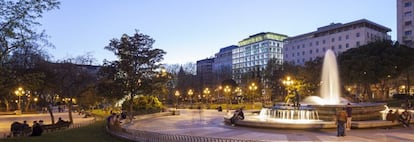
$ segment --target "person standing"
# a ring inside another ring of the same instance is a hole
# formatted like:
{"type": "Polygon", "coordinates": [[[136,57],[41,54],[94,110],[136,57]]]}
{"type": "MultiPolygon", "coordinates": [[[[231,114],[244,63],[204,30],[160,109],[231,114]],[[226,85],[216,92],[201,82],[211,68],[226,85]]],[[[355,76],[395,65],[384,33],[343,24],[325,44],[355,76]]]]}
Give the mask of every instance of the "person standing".
{"type": "Polygon", "coordinates": [[[351,126],[352,116],[352,107],[350,103],[348,103],[346,109],[347,118],[346,125],[346,130],[349,131],[351,130],[351,126]]]}
{"type": "Polygon", "coordinates": [[[338,112],[340,113],[337,113],[336,118],[337,130],[337,134],[338,138],[340,136],[345,136],[345,126],[347,119],[346,108],[342,108],[344,109],[338,112]]]}

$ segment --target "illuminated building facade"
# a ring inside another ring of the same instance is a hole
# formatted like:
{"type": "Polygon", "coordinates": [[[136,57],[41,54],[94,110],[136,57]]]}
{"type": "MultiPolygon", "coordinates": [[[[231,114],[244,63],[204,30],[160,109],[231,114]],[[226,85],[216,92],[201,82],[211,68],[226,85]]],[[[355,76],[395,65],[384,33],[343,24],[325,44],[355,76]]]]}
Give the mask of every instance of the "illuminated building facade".
{"type": "Polygon", "coordinates": [[[318,57],[323,57],[327,49],[332,49],[337,55],[349,49],[358,47],[374,41],[381,40],[390,40],[391,38],[387,33],[391,31],[391,29],[375,23],[365,19],[359,20],[344,24],[338,23],[333,23],[327,26],[321,27],[317,29],[317,31],[312,32],[292,37],[285,40],[285,44],[283,49],[284,53],[284,61],[299,65],[303,65],[305,62],[313,60],[318,57]]]}
{"type": "Polygon", "coordinates": [[[282,55],[283,41],[288,37],[285,35],[269,32],[262,32],[264,33],[259,33],[251,36],[239,42],[239,47],[232,50],[232,62],[233,78],[237,83],[241,83],[241,78],[244,73],[253,72],[258,72],[264,70],[269,60],[270,59],[274,58],[280,61],[280,64],[283,63],[283,53],[282,55]]]}
{"type": "Polygon", "coordinates": [[[412,47],[414,47],[414,32],[414,13],[413,15],[414,9],[414,0],[397,0],[397,39],[400,44],[403,44],[412,47]]]}

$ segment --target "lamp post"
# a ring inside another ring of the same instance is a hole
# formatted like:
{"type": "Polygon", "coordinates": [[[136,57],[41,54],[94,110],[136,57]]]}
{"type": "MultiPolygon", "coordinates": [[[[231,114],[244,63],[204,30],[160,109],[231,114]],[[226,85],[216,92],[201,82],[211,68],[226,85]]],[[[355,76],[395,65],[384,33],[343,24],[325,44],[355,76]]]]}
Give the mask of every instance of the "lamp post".
{"type": "Polygon", "coordinates": [[[21,95],[22,97],[24,93],[25,95],[25,92],[22,87],[19,87],[15,92],[16,96],[18,96],[18,110],[22,111],[21,110],[21,95]]]}
{"type": "Polygon", "coordinates": [[[205,99],[206,97],[206,103],[208,103],[208,100],[210,92],[209,88],[205,88],[203,92],[206,96],[205,99]]]}
{"type": "Polygon", "coordinates": [[[290,91],[288,87],[291,85],[293,85],[294,81],[292,80],[291,80],[290,76],[287,76],[285,81],[284,79],[282,82],[286,87],[286,92],[287,92],[285,96],[285,98],[288,96],[290,91]]]}
{"type": "Polygon", "coordinates": [[[254,84],[256,83],[252,83],[249,87],[249,91],[250,90],[252,94],[251,95],[251,99],[250,97],[252,104],[252,108],[254,108],[254,100],[255,92],[257,89],[258,87],[254,84]]]}
{"type": "Polygon", "coordinates": [[[175,91],[176,101],[176,110],[178,107],[178,103],[179,105],[178,98],[180,95],[179,91],[177,91],[179,90],[175,91]]]}
{"type": "Polygon", "coordinates": [[[235,90],[237,99],[238,104],[239,103],[241,103],[241,90],[238,86],[235,90]]]}
{"type": "Polygon", "coordinates": [[[192,100],[193,90],[191,89],[189,89],[187,93],[190,98],[190,103],[192,109],[192,100]]]}
{"type": "Polygon", "coordinates": [[[225,86],[224,91],[228,96],[227,98],[230,100],[227,102],[227,113],[229,110],[229,103],[231,103],[230,95],[231,96],[230,94],[231,90],[232,89],[228,86],[225,86]]]}

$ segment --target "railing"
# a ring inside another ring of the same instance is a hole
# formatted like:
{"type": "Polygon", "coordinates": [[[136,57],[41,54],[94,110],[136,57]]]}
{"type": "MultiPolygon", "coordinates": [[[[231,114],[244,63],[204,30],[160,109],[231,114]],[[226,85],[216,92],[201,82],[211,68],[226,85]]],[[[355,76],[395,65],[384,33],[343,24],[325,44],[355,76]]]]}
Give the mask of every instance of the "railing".
{"type": "Polygon", "coordinates": [[[151,132],[138,130],[127,130],[119,128],[120,129],[113,128],[112,130],[110,127],[106,127],[107,132],[114,136],[124,139],[133,141],[142,142],[258,142],[258,140],[242,140],[238,139],[222,138],[207,137],[199,136],[185,135],[171,134],[167,134],[155,132],[151,132]]]}

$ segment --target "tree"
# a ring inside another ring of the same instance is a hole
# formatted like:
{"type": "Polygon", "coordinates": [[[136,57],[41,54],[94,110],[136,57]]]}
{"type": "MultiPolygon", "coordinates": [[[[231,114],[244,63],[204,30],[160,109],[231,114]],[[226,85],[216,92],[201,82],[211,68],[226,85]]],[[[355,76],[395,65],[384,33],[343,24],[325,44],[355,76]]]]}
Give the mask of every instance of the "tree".
{"type": "Polygon", "coordinates": [[[56,85],[56,89],[58,94],[61,94],[61,97],[69,98],[68,103],[68,108],[69,120],[72,124],[73,122],[72,112],[73,104],[73,99],[80,97],[82,94],[87,93],[90,89],[94,87],[95,79],[96,81],[96,76],[86,68],[84,68],[84,65],[79,65],[72,63],[72,60],[65,60],[64,62],[57,64],[57,68],[55,69],[56,73],[56,76],[58,80],[58,84],[56,85]]]}
{"type": "MultiPolygon", "coordinates": [[[[391,41],[379,41],[367,44],[358,48],[349,49],[349,50],[339,55],[338,60],[340,71],[341,78],[344,84],[355,84],[358,86],[362,86],[361,91],[358,93],[365,95],[367,100],[371,93],[371,85],[377,84],[385,81],[391,78],[395,78],[399,76],[407,70],[414,62],[414,49],[399,44],[395,44],[391,41]]],[[[385,96],[384,92],[382,92],[385,96]]]]}
{"type": "MultiPolygon", "coordinates": [[[[152,46],[155,41],[149,36],[144,34],[140,33],[136,30],[132,36],[125,34],[119,39],[112,39],[109,44],[109,45],[104,48],[111,51],[118,57],[119,61],[114,61],[109,64],[114,67],[115,71],[114,80],[119,83],[122,83],[122,96],[129,96],[130,104],[133,104],[134,97],[138,94],[143,93],[145,87],[150,85],[148,81],[159,73],[156,70],[160,68],[163,57],[166,52],[160,49],[153,48],[152,46]]],[[[130,105],[129,111],[132,119],[133,106],[130,105]]]]}
{"type": "Polygon", "coordinates": [[[34,48],[39,46],[39,41],[47,45],[46,36],[44,32],[39,33],[34,30],[35,27],[42,25],[35,20],[42,17],[42,15],[45,11],[49,11],[59,7],[60,2],[56,0],[1,0],[0,3],[0,40],[0,69],[3,64],[6,60],[9,54],[17,49],[22,48],[34,48]]]}
{"type": "Polygon", "coordinates": [[[266,86],[271,90],[268,94],[272,94],[270,97],[271,100],[281,99],[282,93],[278,95],[278,93],[282,92],[284,91],[282,81],[284,77],[283,68],[282,64],[281,66],[281,61],[275,58],[273,58],[269,60],[264,71],[264,78],[266,86]]]}

